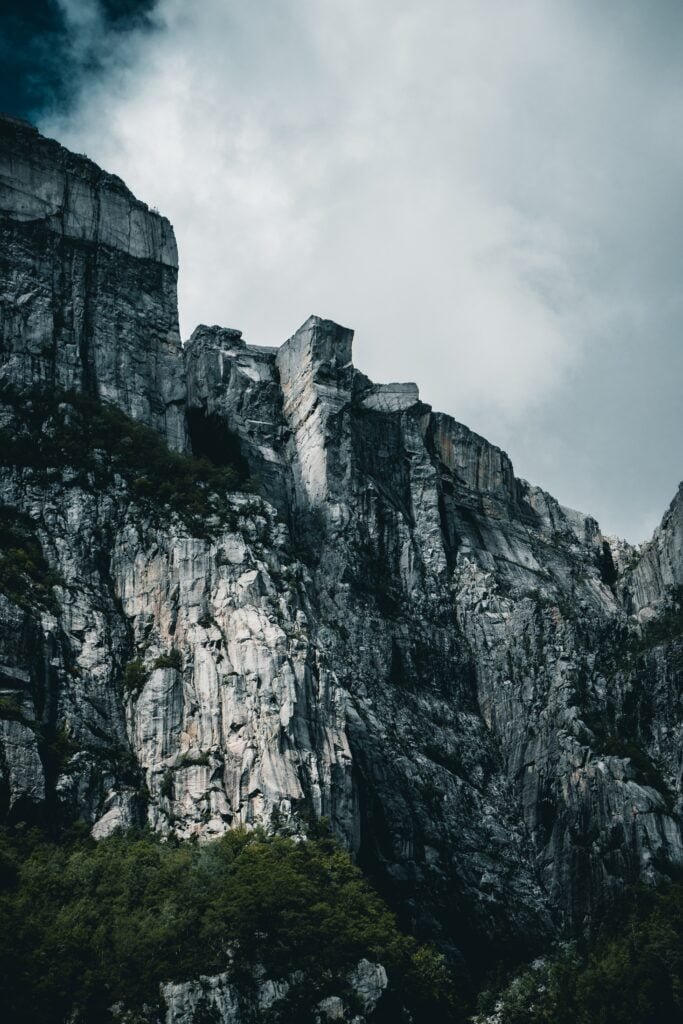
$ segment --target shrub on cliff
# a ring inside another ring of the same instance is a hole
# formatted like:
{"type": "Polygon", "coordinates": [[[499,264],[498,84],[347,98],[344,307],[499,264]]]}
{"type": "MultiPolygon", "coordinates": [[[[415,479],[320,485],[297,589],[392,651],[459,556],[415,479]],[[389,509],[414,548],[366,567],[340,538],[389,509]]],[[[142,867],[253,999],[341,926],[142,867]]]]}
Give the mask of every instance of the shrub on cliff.
{"type": "Polygon", "coordinates": [[[132,498],[157,511],[168,510],[176,514],[194,531],[205,532],[207,517],[230,518],[231,512],[223,497],[246,484],[242,465],[216,464],[207,459],[171,450],[156,431],[132,419],[117,407],[76,392],[48,392],[36,390],[27,395],[18,395],[10,389],[0,391],[0,403],[12,407],[14,418],[12,428],[0,432],[0,463],[27,469],[47,479],[66,469],[72,471],[66,482],[90,489],[102,489],[117,476],[126,483],[132,498]]]}
{"type": "Polygon", "coordinates": [[[14,603],[22,607],[39,606],[55,613],[60,606],[52,588],[62,582],[60,576],[50,568],[44,556],[40,542],[35,533],[35,526],[27,516],[13,507],[0,507],[0,590],[14,603]]]}
{"type": "MultiPolygon", "coordinates": [[[[571,946],[556,958],[521,973],[499,998],[500,1004],[493,1018],[498,1024],[678,1024],[683,1018],[683,884],[673,884],[658,890],[640,889],[631,894],[630,902],[613,916],[591,942],[571,946]]],[[[490,997],[489,1004],[496,1003],[496,997],[490,997]]]]}

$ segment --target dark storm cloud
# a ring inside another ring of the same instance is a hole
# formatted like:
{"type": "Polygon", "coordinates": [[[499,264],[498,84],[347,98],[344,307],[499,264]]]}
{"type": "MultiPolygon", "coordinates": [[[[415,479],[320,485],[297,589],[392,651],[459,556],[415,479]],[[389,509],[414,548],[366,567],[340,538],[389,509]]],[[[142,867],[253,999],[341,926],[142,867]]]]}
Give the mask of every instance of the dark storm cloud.
{"type": "Polygon", "coordinates": [[[46,98],[60,96],[64,88],[64,70],[61,66],[63,59],[62,54],[67,42],[67,33],[61,13],[56,5],[45,0],[39,0],[29,7],[24,0],[6,0],[0,12],[0,108],[17,116],[29,117],[44,107],[46,98]]]}
{"type": "Polygon", "coordinates": [[[128,34],[153,29],[156,0],[26,0],[4,0],[0,9],[0,110],[32,120],[48,111],[52,112],[69,107],[76,101],[88,79],[106,74],[111,66],[112,48],[121,54],[120,46],[128,34]]]}

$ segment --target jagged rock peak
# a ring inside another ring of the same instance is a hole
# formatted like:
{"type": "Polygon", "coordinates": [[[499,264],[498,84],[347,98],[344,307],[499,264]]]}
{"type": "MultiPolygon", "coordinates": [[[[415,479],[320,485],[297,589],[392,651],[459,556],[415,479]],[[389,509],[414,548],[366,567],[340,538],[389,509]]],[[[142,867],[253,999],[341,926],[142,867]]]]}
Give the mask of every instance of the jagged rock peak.
{"type": "Polygon", "coordinates": [[[209,326],[204,324],[199,324],[193,332],[189,340],[188,344],[198,344],[203,342],[216,345],[238,346],[243,347],[246,343],[242,337],[242,331],[237,329],[223,327],[216,325],[209,326]]]}
{"type": "Polygon", "coordinates": [[[664,605],[683,585],[683,483],[681,483],[669,507],[665,513],[651,540],[643,547],[632,575],[630,582],[635,610],[647,618],[664,605]]]}
{"type": "Polygon", "coordinates": [[[323,367],[330,372],[352,365],[352,347],[354,332],[331,321],[312,315],[303,324],[281,347],[278,353],[278,363],[281,372],[288,376],[305,368],[316,369],[323,367]]]}

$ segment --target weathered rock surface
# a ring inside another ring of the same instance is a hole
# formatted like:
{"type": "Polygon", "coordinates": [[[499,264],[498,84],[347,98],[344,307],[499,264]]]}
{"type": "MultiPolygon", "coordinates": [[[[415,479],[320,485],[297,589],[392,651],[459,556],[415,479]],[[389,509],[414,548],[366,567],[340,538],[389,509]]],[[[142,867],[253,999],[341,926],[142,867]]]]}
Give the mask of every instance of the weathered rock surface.
{"type": "MultiPolygon", "coordinates": [[[[603,577],[609,547],[592,518],[561,507],[547,494],[516,479],[506,455],[458,423],[420,403],[415,386],[378,388],[351,367],[351,332],[313,317],[275,354],[259,353],[259,359],[274,366],[252,382],[252,398],[279,378],[282,397],[280,429],[269,429],[270,463],[281,468],[271,482],[271,500],[288,510],[293,533],[307,551],[315,610],[310,627],[320,647],[326,650],[351,704],[347,730],[362,804],[358,853],[372,871],[384,875],[427,932],[438,928],[423,890],[439,891],[439,926],[452,933],[455,910],[448,901],[457,893],[459,917],[468,904],[489,935],[505,936],[509,913],[527,936],[548,926],[547,912],[574,927],[623,880],[656,877],[656,865],[681,862],[680,823],[659,791],[643,784],[613,737],[615,670],[628,621],[623,603],[603,577]]],[[[681,547],[671,510],[652,544],[657,560],[648,577],[663,603],[681,547]]],[[[214,330],[211,343],[226,381],[237,373],[226,368],[234,350],[214,330]]],[[[257,442],[251,418],[229,419],[248,454],[257,442]]],[[[187,349],[189,394],[200,395],[192,340],[187,349]]],[[[650,735],[628,736],[659,759],[661,749],[650,735]]],[[[678,685],[664,670],[657,673],[666,691],[661,713],[678,685]]],[[[639,588],[645,565],[624,576],[619,586],[639,588]]],[[[220,390],[215,378],[211,411],[221,407],[220,390]]],[[[242,366],[251,354],[241,341],[237,359],[242,366]]],[[[271,398],[270,423],[277,423],[277,402],[271,398]]],[[[201,344],[205,360],[209,337],[202,331],[201,344]]]]}
{"type": "Polygon", "coordinates": [[[644,546],[631,573],[626,578],[627,582],[626,599],[630,600],[632,608],[642,619],[658,612],[670,599],[672,593],[683,587],[683,483],[678,491],[651,541],[644,546]]]}
{"type": "MultiPolygon", "coordinates": [[[[306,982],[301,976],[275,981],[267,978],[263,968],[254,969],[254,983],[249,993],[234,984],[229,972],[220,975],[200,977],[197,981],[176,984],[170,983],[162,986],[162,994],[167,1010],[164,1024],[189,1024],[206,1018],[221,1024],[257,1024],[270,1014],[267,1019],[284,1022],[291,1019],[285,1001],[290,992],[306,982]]],[[[336,1021],[351,1024],[361,1024],[371,1016],[387,987],[387,975],[383,966],[362,959],[346,978],[343,993],[326,997],[315,1006],[315,1019],[320,1024],[336,1021]]]]}
{"type": "MultiPolygon", "coordinates": [[[[593,518],[562,507],[547,493],[518,479],[505,452],[422,402],[414,385],[375,385],[352,366],[352,331],[313,316],[279,350],[250,347],[236,330],[200,326],[181,353],[175,310],[175,250],[170,225],[133,199],[121,183],[22,126],[0,122],[4,247],[0,261],[0,375],[13,386],[88,389],[158,430],[175,446],[247,464],[262,496],[233,495],[229,522],[210,522],[198,537],[169,509],[155,515],[120,482],[99,489],[66,466],[42,475],[29,466],[1,466],[1,504],[29,517],[47,563],[59,575],[55,608],[0,595],[0,796],[6,817],[81,817],[98,836],[143,819],[162,832],[209,837],[241,823],[303,832],[309,814],[324,815],[411,928],[471,963],[480,948],[520,954],[546,937],[578,930],[626,882],[660,880],[682,867],[683,643],[676,591],[683,583],[683,502],[680,491],[651,542],[639,552],[605,538],[593,518]]],[[[198,988],[169,987],[178,1022],[192,1019],[198,988]]],[[[214,1004],[226,986],[208,978],[200,997],[214,1004]]],[[[17,411],[6,402],[1,424],[11,431],[17,411]]],[[[348,1012],[331,1002],[324,1014],[348,1012]]]]}
{"type": "Polygon", "coordinates": [[[201,976],[197,981],[175,984],[170,982],[162,987],[162,996],[167,1008],[165,1024],[192,1024],[203,1017],[224,1024],[255,1024],[262,1019],[262,1014],[270,1010],[286,997],[290,988],[289,982],[281,980],[275,982],[264,977],[255,977],[254,990],[248,996],[232,983],[231,975],[227,972],[217,976],[201,976]]]}
{"type": "Polygon", "coordinates": [[[179,668],[153,668],[142,691],[128,700],[129,734],[151,796],[150,815],[155,826],[168,829],[172,822],[179,835],[222,833],[230,825],[268,823],[273,814],[287,820],[294,805],[309,802],[314,812],[344,822],[352,820],[351,760],[346,733],[346,697],[322,656],[309,640],[306,615],[297,585],[298,567],[287,564],[270,507],[254,499],[235,499],[238,530],[214,543],[164,534],[141,546],[137,525],[130,523],[113,551],[112,568],[124,614],[133,627],[136,644],[149,663],[172,648],[180,653],[179,668]]]}
{"type": "Polygon", "coordinates": [[[0,380],[27,387],[39,384],[62,389],[83,389],[120,405],[126,412],[163,432],[173,447],[185,446],[184,388],[177,313],[177,250],[170,222],[135,199],[120,179],[104,172],[86,158],[72,154],[25,123],[0,116],[0,380]]]}

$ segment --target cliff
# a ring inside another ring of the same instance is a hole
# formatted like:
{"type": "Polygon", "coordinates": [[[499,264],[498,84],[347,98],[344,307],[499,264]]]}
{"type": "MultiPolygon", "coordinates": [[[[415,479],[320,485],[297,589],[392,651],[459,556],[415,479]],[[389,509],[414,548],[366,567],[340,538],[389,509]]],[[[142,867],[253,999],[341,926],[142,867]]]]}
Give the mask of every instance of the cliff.
{"type": "MultiPolygon", "coordinates": [[[[602,537],[598,524],[516,477],[506,453],[422,401],[414,384],[374,384],[352,366],[352,331],[313,316],[277,350],[248,346],[238,330],[200,326],[182,350],[177,330],[175,241],[169,223],[133,198],[123,183],[17,122],[0,120],[0,405],[4,584],[0,582],[0,801],[5,820],[83,821],[98,838],[121,826],[145,822],[166,835],[209,838],[243,824],[297,834],[322,815],[407,925],[476,971],[478,956],[517,956],[584,927],[630,882],[658,883],[683,867],[680,586],[683,582],[681,491],[649,544],[639,553],[602,537]],[[110,436],[76,456],[73,436],[86,432],[92,411],[79,397],[109,402],[179,452],[173,473],[189,473],[190,454],[250,475],[253,491],[191,491],[192,517],[151,467],[127,473],[125,452],[142,439],[114,416],[110,436]]],[[[172,989],[173,1020],[191,1020],[192,991],[172,989]]]]}
{"type": "Polygon", "coordinates": [[[2,379],[18,386],[44,385],[53,388],[86,390],[118,405],[135,418],[147,422],[165,434],[172,447],[185,445],[183,408],[184,384],[180,370],[176,288],[178,260],[174,234],[168,221],[135,199],[120,179],[104,172],[86,158],[76,156],[21,121],[0,117],[0,272],[2,280],[0,332],[3,357],[2,379]]]}

